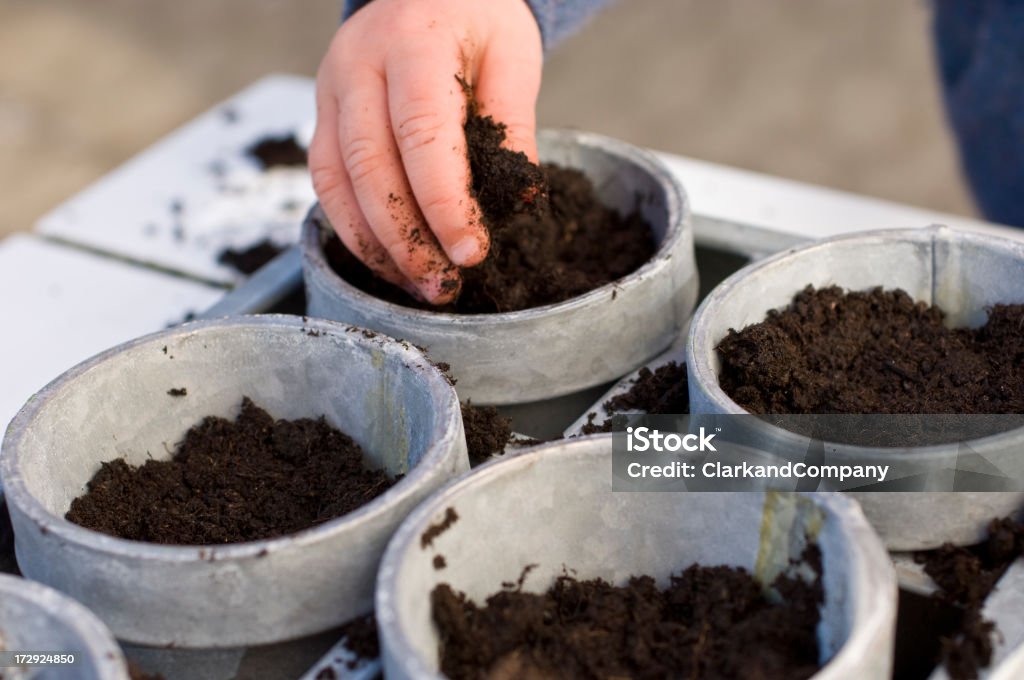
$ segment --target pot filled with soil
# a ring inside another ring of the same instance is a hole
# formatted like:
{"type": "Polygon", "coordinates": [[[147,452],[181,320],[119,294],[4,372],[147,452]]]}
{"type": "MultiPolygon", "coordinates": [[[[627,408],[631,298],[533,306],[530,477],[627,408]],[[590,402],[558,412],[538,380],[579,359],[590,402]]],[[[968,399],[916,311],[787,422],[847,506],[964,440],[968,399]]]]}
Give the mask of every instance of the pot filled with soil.
{"type": "Polygon", "coordinates": [[[661,355],[636,371],[620,380],[595,404],[564,431],[566,437],[593,434],[613,431],[612,419],[616,414],[639,413],[657,415],[689,413],[689,397],[684,348],[676,348],[661,355]]]}
{"type": "Polygon", "coordinates": [[[155,647],[230,648],[284,641],[327,630],[371,609],[375,571],[386,542],[401,519],[433,490],[468,467],[459,403],[447,378],[414,347],[368,331],[325,321],[285,316],[259,316],[196,322],[125,343],[71,369],[32,398],[12,422],[4,442],[0,468],[12,518],[18,562],[23,574],[75,597],[95,611],[122,641],[155,647]]]}
{"type": "Polygon", "coordinates": [[[888,429],[877,440],[832,428],[818,431],[828,455],[913,471],[884,492],[852,492],[890,550],[932,549],[946,542],[963,545],[982,541],[989,519],[1018,513],[1024,502],[1024,494],[1017,492],[1024,433],[1018,414],[1024,413],[1024,374],[1020,360],[1024,346],[1020,329],[1024,314],[1024,243],[930,226],[923,229],[880,231],[829,239],[775,255],[739,271],[714,290],[695,313],[686,350],[692,414],[760,414],[744,420],[760,449],[786,456],[810,451],[808,437],[766,421],[782,414],[826,414],[831,424],[856,414],[885,414],[888,429]],[[949,481],[962,474],[978,474],[1003,491],[949,492],[949,481]],[[945,441],[941,430],[927,431],[935,423],[961,423],[945,441]],[[992,425],[965,436],[964,429],[987,423],[992,425]]]}
{"type": "Polygon", "coordinates": [[[24,652],[26,657],[42,654],[51,658],[30,660],[10,659],[10,665],[0,669],[0,677],[12,679],[35,677],[42,668],[46,668],[45,677],[55,680],[129,680],[125,659],[113,636],[98,618],[79,603],[43,585],[10,575],[0,574],[0,650],[24,652]]]}
{"type": "Polygon", "coordinates": [[[891,669],[896,589],[894,572],[882,545],[855,503],[836,494],[751,493],[611,493],[612,435],[599,435],[535,448],[510,459],[488,463],[440,491],[408,517],[389,544],[378,576],[376,606],[385,673],[388,678],[487,677],[641,677],[888,678],[891,669]]]}
{"type": "MultiPolygon", "coordinates": [[[[539,185],[511,198],[487,185],[488,179],[503,189],[505,176],[490,177],[487,153],[473,161],[474,188],[491,234],[491,251],[483,264],[462,271],[463,286],[456,302],[443,308],[430,308],[374,277],[342,246],[317,206],[307,218],[302,237],[304,275],[311,314],[372,328],[426,347],[434,359],[451,364],[462,397],[481,405],[522,403],[561,396],[619,378],[665,350],[680,334],[695,305],[698,285],[688,204],[681,186],[652,154],[619,141],[588,133],[550,130],[538,134],[540,168],[520,159],[539,185]]],[[[505,132],[489,119],[480,118],[500,137],[490,139],[495,155],[505,132]]]]}

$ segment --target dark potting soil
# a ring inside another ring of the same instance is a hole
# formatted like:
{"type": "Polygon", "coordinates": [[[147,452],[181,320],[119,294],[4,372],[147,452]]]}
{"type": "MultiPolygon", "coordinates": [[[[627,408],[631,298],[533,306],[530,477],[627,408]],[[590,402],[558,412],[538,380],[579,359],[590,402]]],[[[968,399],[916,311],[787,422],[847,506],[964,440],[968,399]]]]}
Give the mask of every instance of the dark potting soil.
{"type": "Polygon", "coordinates": [[[432,546],[434,540],[445,532],[458,521],[459,517],[457,512],[451,507],[446,508],[444,516],[440,522],[429,526],[423,533],[420,538],[421,548],[426,549],[432,546]]]}
{"type": "MultiPolygon", "coordinates": [[[[639,411],[651,414],[687,414],[689,410],[688,386],[686,365],[673,361],[652,371],[646,367],[641,369],[637,378],[628,392],[614,397],[604,403],[604,407],[610,414],[639,411]]],[[[582,434],[589,434],[612,431],[612,418],[606,418],[602,424],[595,424],[596,413],[591,413],[582,429],[582,434]]]]}
{"type": "Polygon", "coordinates": [[[991,520],[986,541],[975,546],[959,547],[947,543],[938,549],[915,553],[915,559],[924,565],[924,570],[935,582],[940,590],[934,596],[942,602],[962,608],[963,616],[958,628],[941,639],[941,660],[952,680],[973,680],[977,678],[979,669],[987,667],[991,661],[993,649],[993,635],[998,634],[994,623],[981,616],[984,602],[1008,567],[1017,559],[1024,555],[1024,524],[1009,518],[991,520]]]}
{"type": "Polygon", "coordinates": [[[747,571],[737,568],[692,566],[671,579],[668,589],[660,590],[651,576],[634,577],[624,586],[615,587],[600,579],[581,581],[563,574],[544,595],[522,592],[521,584],[509,584],[480,607],[444,583],[431,591],[432,616],[440,631],[441,672],[452,679],[573,678],[604,680],[610,678],[720,680],[745,678],[797,680],[810,677],[819,669],[816,631],[823,594],[820,578],[820,554],[815,546],[805,553],[805,559],[819,574],[813,583],[781,574],[771,585],[778,598],[768,596],[747,571]]]}
{"type": "Polygon", "coordinates": [[[307,151],[297,141],[293,134],[281,136],[268,136],[258,140],[246,149],[246,153],[260,164],[263,170],[267,170],[277,167],[297,167],[307,165],[307,151]]]}
{"type": "Polygon", "coordinates": [[[492,406],[474,406],[468,401],[461,404],[463,422],[470,463],[474,465],[480,464],[490,458],[493,454],[502,452],[512,438],[512,422],[510,418],[500,415],[496,408],[492,406]]]}
{"type": "Polygon", "coordinates": [[[766,320],[737,331],[732,328],[716,349],[723,365],[718,379],[723,390],[747,411],[764,414],[949,414],[1024,414],[1024,305],[995,305],[990,309],[987,324],[977,329],[945,327],[941,308],[914,301],[905,291],[876,288],[866,292],[847,292],[836,286],[820,289],[807,286],[786,309],[769,311],[766,320]]]}
{"type": "Polygon", "coordinates": [[[218,254],[217,262],[231,267],[242,274],[252,274],[262,267],[283,251],[282,247],[266,238],[248,247],[237,249],[229,247],[224,249],[218,254]]]}
{"type": "Polygon", "coordinates": [[[341,636],[346,638],[346,647],[356,655],[356,659],[349,661],[346,665],[351,669],[356,668],[361,660],[379,659],[380,651],[377,625],[374,613],[371,613],[352,621],[341,628],[341,636]]]}
{"type": "Polygon", "coordinates": [[[169,461],[150,460],[136,468],[119,459],[104,463],[88,484],[88,493],[73,500],[66,518],[85,527],[127,539],[166,544],[202,545],[262,540],[296,532],[352,511],[383,493],[397,481],[382,471],[367,468],[360,447],[349,437],[320,419],[276,420],[246,397],[235,421],[209,416],[188,431],[169,461]]]}
{"type": "Polygon", "coordinates": [[[625,216],[601,203],[592,182],[579,171],[548,164],[539,167],[529,162],[525,154],[504,149],[505,126],[477,113],[475,105],[471,104],[465,127],[472,178],[471,192],[478,202],[492,242],[486,260],[476,267],[462,269],[463,285],[456,302],[442,307],[430,307],[414,300],[402,290],[375,277],[332,235],[324,247],[332,268],[349,283],[374,296],[405,306],[462,314],[481,314],[517,311],[565,301],[616,280],[636,270],[652,257],[656,249],[651,227],[636,210],[625,216]]]}

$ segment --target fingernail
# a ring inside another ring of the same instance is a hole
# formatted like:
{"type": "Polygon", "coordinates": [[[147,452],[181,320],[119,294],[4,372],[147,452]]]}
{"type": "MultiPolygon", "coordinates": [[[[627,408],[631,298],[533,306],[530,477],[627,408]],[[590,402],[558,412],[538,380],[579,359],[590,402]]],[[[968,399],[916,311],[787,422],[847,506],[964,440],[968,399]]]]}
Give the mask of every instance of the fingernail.
{"type": "Polygon", "coordinates": [[[451,249],[450,258],[456,265],[465,266],[469,263],[477,263],[480,257],[481,245],[478,238],[471,236],[467,236],[457,242],[451,249]]]}

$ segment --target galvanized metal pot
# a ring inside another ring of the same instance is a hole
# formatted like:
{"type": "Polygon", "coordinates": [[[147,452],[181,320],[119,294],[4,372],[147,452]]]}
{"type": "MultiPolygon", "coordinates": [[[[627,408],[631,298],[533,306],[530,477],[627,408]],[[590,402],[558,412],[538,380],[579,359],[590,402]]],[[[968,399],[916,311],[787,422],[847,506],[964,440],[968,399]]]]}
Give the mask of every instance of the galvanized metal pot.
{"type": "Polygon", "coordinates": [[[451,364],[460,396],[479,404],[515,404],[561,396],[619,378],[667,348],[680,333],[695,304],[698,287],[689,207],[681,185],[652,154],[619,141],[590,133],[550,130],[538,134],[540,160],[580,169],[593,181],[603,202],[626,213],[638,207],[653,229],[659,247],[654,257],[639,270],[615,282],[568,301],[517,312],[479,315],[462,315],[422,311],[385,302],[349,285],[330,268],[323,251],[321,224],[330,229],[318,205],[307,218],[302,235],[303,263],[309,314],[368,327],[426,347],[433,359],[451,364]]]}
{"type": "MultiPolygon", "coordinates": [[[[986,320],[985,308],[996,303],[1024,303],[1024,243],[936,227],[918,229],[879,231],[830,239],[786,251],[746,267],[722,283],[705,300],[694,315],[689,334],[686,359],[689,376],[690,406],[692,414],[746,414],[718,385],[720,362],[715,348],[731,328],[738,330],[764,320],[769,310],[785,307],[808,283],[818,287],[837,285],[855,291],[879,286],[903,289],[914,298],[943,308],[950,326],[979,326],[986,320]]],[[[1005,492],[849,492],[861,503],[868,518],[891,551],[935,548],[943,543],[970,544],[983,540],[990,519],[1018,513],[1024,505],[1024,494],[1005,492]]],[[[955,465],[956,445],[896,448],[836,446],[837,453],[880,464],[913,461],[924,469],[941,470],[955,465]]],[[[1016,459],[1024,444],[1024,428],[966,442],[972,450],[987,456],[1016,459]]],[[[807,451],[808,439],[781,428],[758,421],[762,448],[768,451],[807,451]]]]}
{"type": "Polygon", "coordinates": [[[225,648],[278,642],[327,630],[371,609],[374,578],[379,558],[395,526],[429,493],[468,467],[458,398],[444,376],[416,349],[386,337],[325,321],[284,316],[258,316],[198,322],[137,339],[99,355],[68,371],[33,397],[12,422],[3,445],[0,468],[12,518],[18,562],[24,574],[75,597],[98,614],[120,639],[141,645],[198,648],[225,648]],[[228,545],[181,547],[129,541],[88,530],[63,519],[73,499],[81,494],[101,463],[120,457],[139,465],[149,457],[166,459],[188,428],[209,414],[233,418],[244,395],[279,418],[324,417],[358,442],[375,465],[406,477],[384,494],[350,514],[286,537],[228,545]],[[168,396],[171,388],[186,388],[187,397],[168,396]]]}
{"type": "MultiPolygon", "coordinates": [[[[54,680],[128,680],[124,656],[110,632],[98,618],[79,603],[46,586],[13,576],[0,573],[0,649],[11,651],[42,652],[74,655],[74,664],[48,664],[45,677],[54,680]]],[[[4,676],[12,679],[32,677],[39,667],[22,666],[1,669],[4,676]]]]}
{"type": "Polygon", "coordinates": [[[633,575],[650,574],[664,587],[669,576],[693,564],[742,566],[767,583],[803,551],[808,536],[821,548],[825,597],[818,634],[824,667],[813,677],[817,680],[889,678],[891,670],[896,601],[896,578],[883,547],[854,502],[838,494],[748,493],[615,493],[611,492],[612,435],[600,435],[538,447],[515,457],[484,465],[438,492],[406,519],[388,546],[378,575],[376,603],[385,674],[391,680],[438,678],[438,635],[431,618],[430,593],[438,583],[447,583],[479,603],[498,590],[502,581],[516,582],[526,565],[537,564],[524,583],[526,591],[543,592],[566,566],[582,579],[598,577],[621,584],[633,575]],[[459,518],[424,548],[421,538],[427,529],[442,522],[450,508],[459,518]],[[432,565],[435,555],[443,555],[447,566],[439,571],[432,565]]]}

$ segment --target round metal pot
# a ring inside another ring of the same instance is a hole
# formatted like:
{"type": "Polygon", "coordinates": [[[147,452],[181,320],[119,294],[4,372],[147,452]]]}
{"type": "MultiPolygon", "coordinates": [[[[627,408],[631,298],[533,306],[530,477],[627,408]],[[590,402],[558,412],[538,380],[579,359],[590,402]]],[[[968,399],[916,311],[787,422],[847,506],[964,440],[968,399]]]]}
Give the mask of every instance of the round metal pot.
{"type": "MultiPolygon", "coordinates": [[[[746,414],[720,387],[718,381],[720,362],[715,348],[730,329],[739,329],[764,320],[769,310],[786,307],[808,283],[818,288],[834,284],[850,290],[864,290],[879,286],[903,289],[915,299],[941,307],[950,326],[979,326],[986,320],[986,308],[996,303],[1024,303],[1024,243],[940,227],[879,231],[828,239],[780,253],[744,268],[719,285],[697,309],[690,328],[686,358],[689,377],[690,407],[692,414],[746,414]]],[[[848,492],[862,504],[865,514],[891,550],[914,550],[934,548],[946,542],[965,545],[983,540],[990,519],[1018,513],[1024,503],[1024,494],[1013,492],[956,492],[926,491],[848,492]]],[[[834,445],[833,453],[876,464],[919,465],[923,472],[956,468],[957,444],[895,448],[834,445]]],[[[970,449],[992,460],[1014,461],[1024,444],[1024,427],[965,442],[970,449]]],[[[808,438],[759,420],[751,419],[746,423],[757,430],[758,447],[766,451],[808,451],[808,438]]]]}
{"type": "MultiPolygon", "coordinates": [[[[45,677],[54,680],[129,680],[124,657],[111,633],[95,615],[77,602],[43,585],[10,575],[0,574],[0,649],[10,651],[43,652],[74,656],[73,664],[48,664],[45,677]]],[[[38,671],[40,667],[15,666],[1,669],[5,678],[12,679],[34,677],[33,671],[38,671]]]]}
{"type": "Polygon", "coordinates": [[[97,356],[68,371],[33,397],[14,419],[4,440],[0,467],[14,529],[17,558],[23,574],[73,596],[95,611],[121,640],[154,647],[225,648],[278,642],[327,630],[371,609],[373,583],[380,556],[394,528],[426,495],[469,467],[458,400],[446,378],[417,349],[389,338],[326,321],[285,316],[258,316],[196,322],[134,340],[97,356]],[[166,459],[190,427],[209,414],[233,418],[244,395],[278,418],[320,417],[352,436],[375,466],[405,477],[380,497],[351,513],[285,537],[227,545],[171,546],[129,541],[89,530],[63,519],[73,499],[81,494],[101,463],[120,457],[139,465],[150,457],[166,459]],[[188,396],[168,396],[171,388],[185,388],[188,396]]]}
{"type": "Polygon", "coordinates": [[[331,269],[323,252],[323,228],[331,230],[319,206],[314,207],[304,224],[301,242],[309,314],[375,329],[426,347],[433,359],[451,364],[461,398],[480,404],[513,404],[557,397],[617,379],[663,351],[678,337],[695,306],[698,284],[688,202],[680,184],[652,154],[625,143],[590,133],[550,130],[538,134],[540,160],[579,169],[593,181],[603,202],[623,212],[639,209],[652,226],[658,246],[655,256],[637,272],[565,302],[515,312],[477,315],[463,315],[425,311],[392,304],[369,295],[347,283],[331,269]]]}
{"type": "Polygon", "coordinates": [[[742,566],[766,583],[801,555],[808,539],[816,542],[822,552],[824,601],[818,635],[823,665],[815,680],[890,678],[896,607],[896,584],[893,570],[883,547],[855,503],[837,494],[611,492],[612,435],[599,435],[539,447],[514,457],[482,466],[435,494],[405,520],[388,546],[378,575],[376,605],[385,674],[391,680],[438,678],[438,635],[431,618],[430,593],[437,584],[446,583],[479,603],[500,589],[502,581],[516,582],[527,565],[536,564],[524,584],[528,592],[542,592],[568,567],[578,579],[602,578],[612,583],[624,583],[630,576],[648,574],[665,586],[669,576],[693,564],[742,566]],[[452,509],[459,518],[439,534],[435,530],[452,509]],[[433,542],[425,548],[421,538],[430,527],[435,528],[433,542]],[[440,571],[432,566],[435,555],[443,555],[447,566],[440,571]]]}

